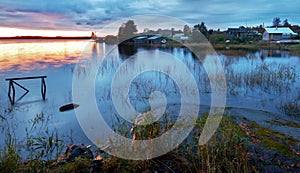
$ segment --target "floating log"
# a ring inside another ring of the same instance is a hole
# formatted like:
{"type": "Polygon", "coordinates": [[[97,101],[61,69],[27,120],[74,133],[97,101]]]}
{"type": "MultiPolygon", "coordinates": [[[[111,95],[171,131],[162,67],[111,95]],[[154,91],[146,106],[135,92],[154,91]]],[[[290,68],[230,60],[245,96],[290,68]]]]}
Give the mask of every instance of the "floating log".
{"type": "Polygon", "coordinates": [[[75,109],[75,108],[79,107],[79,105],[74,103],[72,103],[64,105],[59,108],[59,111],[62,112],[75,109]]]}

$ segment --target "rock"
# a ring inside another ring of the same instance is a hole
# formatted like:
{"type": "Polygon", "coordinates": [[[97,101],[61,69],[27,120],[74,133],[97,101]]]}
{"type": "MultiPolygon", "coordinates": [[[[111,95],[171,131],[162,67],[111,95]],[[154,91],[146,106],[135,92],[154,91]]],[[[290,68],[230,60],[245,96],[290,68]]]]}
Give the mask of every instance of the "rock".
{"type": "Polygon", "coordinates": [[[65,152],[62,156],[57,159],[57,161],[52,164],[51,167],[55,167],[66,163],[74,161],[75,159],[79,157],[83,158],[90,159],[90,166],[89,168],[91,173],[96,173],[101,172],[103,163],[103,158],[99,155],[93,159],[93,154],[91,150],[89,148],[92,146],[85,146],[82,144],[73,144],[68,146],[65,152]]]}
{"type": "Polygon", "coordinates": [[[84,158],[93,159],[93,154],[91,150],[82,144],[73,144],[69,146],[68,147],[65,153],[65,159],[68,161],[73,161],[76,159],[74,158],[80,157],[84,158]]]}
{"type": "Polygon", "coordinates": [[[93,154],[91,150],[82,144],[73,144],[68,146],[65,153],[57,159],[58,160],[51,165],[53,167],[54,167],[58,165],[61,165],[71,161],[73,161],[78,157],[87,158],[92,160],[93,158],[93,154]]]}

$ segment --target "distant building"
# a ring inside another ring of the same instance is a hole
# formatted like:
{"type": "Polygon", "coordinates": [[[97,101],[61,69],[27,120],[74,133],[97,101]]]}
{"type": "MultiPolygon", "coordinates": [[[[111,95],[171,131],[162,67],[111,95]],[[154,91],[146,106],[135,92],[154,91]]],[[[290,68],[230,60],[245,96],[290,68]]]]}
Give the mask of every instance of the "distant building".
{"type": "Polygon", "coordinates": [[[134,38],[133,39],[134,44],[139,44],[140,45],[144,44],[148,44],[148,36],[146,35],[140,35],[142,36],[138,36],[134,38]]]}
{"type": "Polygon", "coordinates": [[[162,40],[163,39],[161,35],[156,35],[152,36],[148,38],[149,44],[160,44],[162,40]]]}
{"type": "Polygon", "coordinates": [[[182,33],[176,33],[178,34],[174,34],[173,37],[174,40],[184,43],[188,41],[190,39],[182,33]]]}
{"type": "Polygon", "coordinates": [[[298,35],[296,34],[298,33],[293,32],[289,27],[280,27],[276,28],[265,28],[265,31],[263,33],[263,40],[268,41],[277,41],[286,39],[290,39],[298,35]]]}
{"type": "Polygon", "coordinates": [[[168,29],[163,29],[165,30],[159,30],[158,33],[159,34],[166,37],[171,37],[172,35],[172,31],[168,29]]]}
{"type": "Polygon", "coordinates": [[[153,35],[140,35],[125,41],[125,42],[121,43],[127,45],[146,46],[149,45],[164,44],[166,41],[166,39],[162,36],[160,34],[157,34],[153,35]]]}
{"type": "Polygon", "coordinates": [[[257,35],[258,33],[257,31],[253,31],[249,29],[242,26],[238,28],[228,28],[227,33],[227,39],[241,38],[244,37],[253,37],[257,35]]]}

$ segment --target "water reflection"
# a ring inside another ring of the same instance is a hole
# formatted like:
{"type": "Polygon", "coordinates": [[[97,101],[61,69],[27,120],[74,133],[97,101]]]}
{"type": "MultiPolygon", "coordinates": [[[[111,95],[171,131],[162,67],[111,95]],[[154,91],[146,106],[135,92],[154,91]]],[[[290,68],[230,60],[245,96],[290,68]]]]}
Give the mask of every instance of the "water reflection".
{"type": "Polygon", "coordinates": [[[118,50],[121,55],[123,55],[124,58],[127,58],[137,53],[137,47],[133,45],[125,45],[119,44],[118,46],[118,50]]]}
{"type": "MultiPolygon", "coordinates": [[[[29,121],[38,113],[43,112],[47,115],[51,115],[51,120],[48,127],[59,129],[61,133],[69,133],[71,125],[79,142],[86,138],[79,126],[73,111],[62,114],[57,110],[60,106],[72,101],[72,79],[74,72],[79,78],[88,75],[90,70],[83,65],[79,71],[74,71],[74,67],[83,50],[87,52],[85,59],[101,64],[97,70],[97,75],[95,82],[97,103],[102,114],[106,116],[106,121],[111,121],[113,116],[116,111],[111,101],[111,82],[115,73],[120,65],[131,56],[144,51],[143,56],[138,58],[129,58],[132,64],[143,65],[142,58],[150,59],[160,52],[168,53],[182,62],[190,71],[195,79],[199,89],[201,105],[210,105],[210,95],[211,89],[209,80],[201,62],[205,62],[209,56],[201,56],[201,61],[196,58],[187,48],[176,47],[154,48],[118,47],[114,45],[84,41],[45,41],[39,42],[12,42],[2,43],[0,49],[0,95],[1,113],[4,112],[5,105],[10,105],[7,96],[7,85],[4,78],[18,75],[22,76],[42,74],[47,75],[47,102],[31,102],[40,99],[40,86],[29,82],[25,85],[30,88],[30,93],[16,104],[12,111],[18,121],[24,123],[17,128],[19,134],[23,136],[25,127],[31,127],[29,121]]],[[[300,88],[300,58],[283,51],[278,52],[262,51],[230,50],[221,50],[217,52],[224,68],[227,81],[227,106],[248,108],[283,113],[281,109],[284,104],[295,100],[299,102],[300,88]]],[[[179,110],[180,94],[176,85],[170,76],[158,72],[148,71],[133,78],[130,88],[129,96],[131,104],[139,111],[146,110],[149,106],[148,98],[154,90],[166,93],[170,114],[177,115],[179,110]]],[[[169,66],[170,71],[182,72],[173,66],[169,66]]],[[[131,68],[130,64],[127,68],[131,68]]]]}
{"type": "Polygon", "coordinates": [[[72,64],[76,62],[86,44],[86,41],[71,41],[73,40],[63,42],[50,40],[45,40],[38,42],[33,41],[29,42],[11,42],[8,40],[7,42],[3,41],[1,42],[0,51],[0,75],[8,71],[17,71],[15,72],[24,71],[39,70],[48,68],[50,66],[57,68],[67,64],[72,64]]]}
{"type": "MultiPolygon", "coordinates": [[[[269,50],[267,56],[262,58],[266,51],[255,51],[245,52],[240,56],[240,49],[236,55],[231,49],[230,54],[223,54],[224,52],[220,51],[219,54],[225,70],[225,74],[227,79],[228,99],[227,105],[235,107],[244,107],[254,109],[272,111],[270,112],[282,113],[282,106],[292,98],[294,94],[289,91],[293,90],[298,92],[299,88],[299,77],[300,73],[299,62],[299,57],[291,57],[288,52],[277,52],[270,54],[269,50]]],[[[137,52],[144,51],[148,51],[142,57],[148,59],[152,57],[160,51],[166,52],[171,54],[176,58],[183,62],[190,70],[198,84],[201,95],[201,104],[210,105],[209,94],[211,91],[210,82],[204,69],[201,63],[209,62],[209,56],[200,57],[201,62],[186,48],[175,47],[170,49],[166,48],[151,48],[150,50],[146,48],[138,48],[137,52]]],[[[149,106],[143,98],[147,98],[149,94],[148,90],[153,92],[153,88],[160,90],[164,89],[170,91],[176,88],[173,82],[168,82],[169,79],[159,74],[153,75],[141,75],[145,77],[138,76],[133,82],[130,91],[132,104],[141,110],[149,106]],[[157,85],[155,87],[150,83],[154,81],[157,85]],[[137,88],[143,89],[137,92],[137,88]]],[[[98,78],[96,85],[99,92],[97,95],[100,100],[106,102],[111,99],[106,93],[110,92],[111,83],[109,82],[112,78],[116,70],[123,60],[117,59],[107,56],[99,70],[98,78]],[[105,81],[100,80],[105,78],[105,81]]],[[[144,65],[142,61],[137,62],[137,58],[131,59],[132,67],[129,66],[128,69],[133,68],[134,64],[139,64],[141,69],[144,65]]],[[[119,57],[125,56],[120,52],[114,52],[119,53],[119,57]]],[[[167,96],[171,97],[171,92],[167,92],[167,96]]],[[[113,106],[109,109],[114,113],[113,106]]],[[[176,71],[171,65],[170,69],[176,71]]],[[[128,72],[124,71],[125,75],[128,72]]],[[[177,70],[179,74],[181,72],[177,70]]]]}

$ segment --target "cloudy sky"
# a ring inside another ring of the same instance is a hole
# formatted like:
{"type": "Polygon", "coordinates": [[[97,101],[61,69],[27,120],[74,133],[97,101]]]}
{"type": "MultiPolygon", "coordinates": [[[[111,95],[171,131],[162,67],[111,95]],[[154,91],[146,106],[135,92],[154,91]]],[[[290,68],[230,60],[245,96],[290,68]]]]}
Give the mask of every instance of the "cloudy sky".
{"type": "MultiPolygon", "coordinates": [[[[246,26],[256,26],[264,23],[266,26],[271,25],[274,17],[280,17],[282,21],[286,19],[293,24],[300,24],[300,2],[296,0],[250,0],[246,1],[242,0],[154,0],[135,0],[131,1],[127,0],[57,0],[26,0],[24,1],[0,0],[0,27],[20,28],[25,29],[54,30],[73,30],[94,31],[102,28],[102,27],[126,17],[137,15],[152,14],[158,14],[177,18],[193,25],[204,21],[209,28],[225,30],[229,27],[237,27],[242,25],[246,26]]],[[[153,26],[157,26],[157,22],[162,18],[158,18],[157,21],[152,21],[153,26]]],[[[137,23],[140,32],[144,29],[137,23]]]]}

